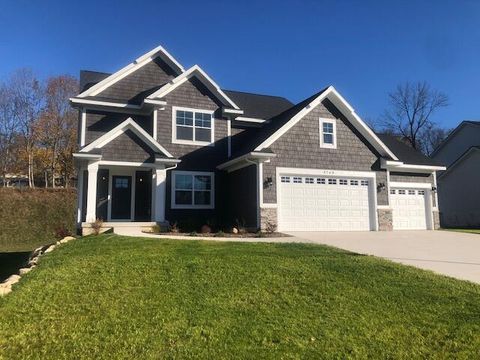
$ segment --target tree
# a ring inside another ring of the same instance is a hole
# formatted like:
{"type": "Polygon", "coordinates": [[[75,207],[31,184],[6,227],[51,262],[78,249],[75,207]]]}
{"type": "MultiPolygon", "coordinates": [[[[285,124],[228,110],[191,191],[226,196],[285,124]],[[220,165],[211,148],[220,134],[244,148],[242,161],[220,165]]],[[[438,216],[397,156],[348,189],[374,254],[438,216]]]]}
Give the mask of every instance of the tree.
{"type": "Polygon", "coordinates": [[[0,163],[4,188],[6,185],[6,177],[7,173],[11,173],[15,164],[15,153],[14,149],[17,142],[17,137],[19,128],[18,124],[15,120],[14,116],[13,95],[10,89],[4,84],[0,84],[0,163]]]}
{"type": "Polygon", "coordinates": [[[398,85],[394,92],[389,93],[390,108],[385,111],[383,124],[386,129],[400,135],[415,149],[426,151],[422,146],[425,146],[427,141],[425,140],[428,135],[430,130],[438,126],[431,118],[434,113],[441,108],[448,106],[448,97],[444,93],[431,89],[429,85],[425,82],[420,82],[413,84],[408,82],[402,85],[398,85]]]}
{"type": "Polygon", "coordinates": [[[431,155],[433,152],[447,136],[451,133],[452,129],[447,129],[436,126],[430,126],[424,133],[421,140],[422,144],[421,147],[427,155],[431,155]]]}
{"type": "Polygon", "coordinates": [[[30,69],[23,68],[15,71],[9,80],[7,85],[12,93],[13,118],[18,124],[23,144],[24,149],[27,159],[29,186],[35,187],[34,176],[34,155],[36,142],[35,133],[35,124],[39,116],[43,109],[44,101],[44,90],[42,85],[30,69]]]}
{"type": "Polygon", "coordinates": [[[56,182],[61,173],[62,176],[62,182],[67,185],[68,179],[73,171],[73,164],[72,153],[75,149],[76,141],[77,114],[69,103],[69,98],[75,95],[78,91],[79,86],[76,79],[68,75],[62,75],[48,79],[45,92],[45,97],[46,105],[36,125],[36,131],[39,144],[43,146],[48,154],[48,169],[51,176],[51,181],[52,187],[56,187],[56,182]]]}

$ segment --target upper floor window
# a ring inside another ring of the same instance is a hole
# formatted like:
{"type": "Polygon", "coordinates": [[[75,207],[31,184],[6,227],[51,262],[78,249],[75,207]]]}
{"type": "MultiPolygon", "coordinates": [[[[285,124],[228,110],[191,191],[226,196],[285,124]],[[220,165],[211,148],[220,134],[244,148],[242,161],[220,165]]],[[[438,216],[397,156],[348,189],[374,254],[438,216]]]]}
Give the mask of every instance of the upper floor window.
{"type": "Polygon", "coordinates": [[[212,144],[214,141],[214,124],[213,111],[205,110],[198,110],[186,108],[173,107],[172,142],[174,143],[199,145],[212,144]]]}
{"type": "Polygon", "coordinates": [[[320,146],[324,148],[336,148],[336,123],[334,119],[320,119],[320,146]]]}

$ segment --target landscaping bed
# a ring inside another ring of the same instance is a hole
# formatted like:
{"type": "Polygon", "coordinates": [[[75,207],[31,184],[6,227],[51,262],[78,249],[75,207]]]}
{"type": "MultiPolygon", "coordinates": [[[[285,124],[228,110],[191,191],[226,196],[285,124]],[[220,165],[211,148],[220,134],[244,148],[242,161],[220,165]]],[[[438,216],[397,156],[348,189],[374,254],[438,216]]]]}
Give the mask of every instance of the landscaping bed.
{"type": "Polygon", "coordinates": [[[0,299],[0,359],[60,359],[257,358],[480,358],[480,286],[376,258],[310,244],[220,242],[123,237],[111,234],[76,239],[41,257],[37,267],[14,285],[11,293],[0,299]]]}

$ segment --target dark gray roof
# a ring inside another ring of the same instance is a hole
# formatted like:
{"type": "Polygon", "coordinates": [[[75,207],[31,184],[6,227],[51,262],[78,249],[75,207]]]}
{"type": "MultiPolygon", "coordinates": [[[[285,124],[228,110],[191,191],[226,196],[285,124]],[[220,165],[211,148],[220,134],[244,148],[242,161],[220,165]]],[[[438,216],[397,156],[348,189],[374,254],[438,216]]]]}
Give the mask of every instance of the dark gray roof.
{"type": "Polygon", "coordinates": [[[242,116],[247,117],[263,119],[269,119],[279,114],[292,107],[294,104],[284,97],[265,95],[229,90],[222,90],[245,112],[242,116]]]}
{"type": "Polygon", "coordinates": [[[328,87],[291,107],[276,116],[272,118],[260,128],[252,128],[246,129],[242,132],[232,137],[232,143],[237,144],[241,144],[240,148],[234,150],[232,157],[237,157],[248,153],[254,151],[255,148],[272,135],[306,106],[325,91],[328,87]]]}
{"type": "Polygon", "coordinates": [[[80,92],[82,92],[111,75],[112,74],[106,73],[93,71],[85,70],[81,70],[80,73],[80,92]]]}
{"type": "Polygon", "coordinates": [[[408,164],[421,165],[444,166],[438,162],[430,157],[426,156],[419,151],[414,149],[410,146],[403,142],[396,136],[388,134],[376,134],[380,139],[396,156],[400,161],[408,164]]]}

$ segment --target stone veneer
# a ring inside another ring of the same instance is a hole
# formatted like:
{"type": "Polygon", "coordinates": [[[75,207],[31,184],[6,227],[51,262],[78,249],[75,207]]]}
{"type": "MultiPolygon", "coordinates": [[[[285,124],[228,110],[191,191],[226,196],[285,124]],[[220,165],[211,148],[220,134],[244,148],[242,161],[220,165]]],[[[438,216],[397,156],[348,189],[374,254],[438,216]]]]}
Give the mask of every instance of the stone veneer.
{"type": "Polygon", "coordinates": [[[440,215],[439,211],[433,211],[433,224],[434,230],[436,230],[440,229],[440,215]]]}
{"type": "Polygon", "coordinates": [[[260,211],[260,226],[262,231],[266,231],[267,227],[267,225],[271,224],[275,225],[275,231],[279,230],[278,229],[277,214],[277,208],[261,208],[260,211]]]}
{"type": "Polygon", "coordinates": [[[378,218],[378,226],[379,226],[378,230],[381,231],[392,231],[393,229],[393,221],[392,210],[390,209],[379,209],[377,210],[378,218]]]}

